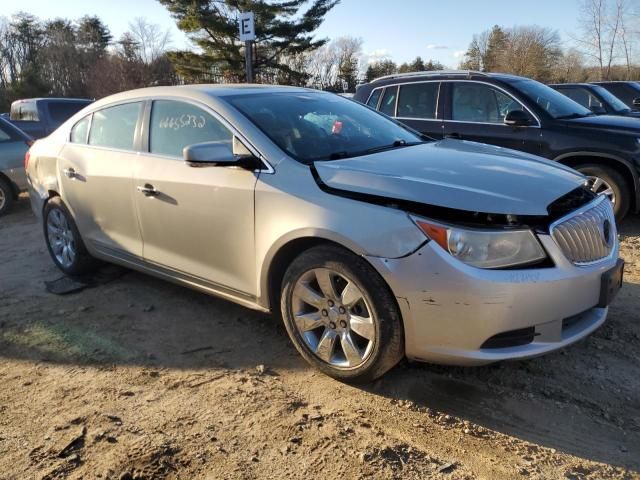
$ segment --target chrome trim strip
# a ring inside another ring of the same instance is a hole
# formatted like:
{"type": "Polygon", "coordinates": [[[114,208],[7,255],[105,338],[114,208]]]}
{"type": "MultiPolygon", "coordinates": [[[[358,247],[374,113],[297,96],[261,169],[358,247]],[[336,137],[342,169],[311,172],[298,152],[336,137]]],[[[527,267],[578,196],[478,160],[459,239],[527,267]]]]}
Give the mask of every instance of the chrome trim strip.
{"type": "Polygon", "coordinates": [[[150,274],[170,281],[191,287],[257,310],[268,312],[269,310],[261,306],[257,302],[257,298],[253,295],[230,288],[205,279],[182,272],[163,265],[148,261],[142,258],[124,251],[107,246],[100,242],[93,241],[92,245],[97,252],[102,256],[121,264],[133,266],[144,273],[150,274]]]}
{"type": "MultiPolygon", "coordinates": [[[[413,84],[440,82],[438,97],[438,102],[439,102],[442,84],[446,82],[456,82],[477,83],[490,86],[500,91],[522,106],[536,121],[538,125],[529,125],[517,128],[541,128],[541,123],[539,117],[534,113],[524,104],[503,88],[495,84],[484,81],[464,79],[440,79],[436,80],[429,80],[414,82],[400,82],[373,88],[367,100],[368,101],[375,90],[395,86],[413,84]]],[[[510,128],[514,128],[502,123],[476,122],[461,121],[444,118],[440,121],[449,122],[471,124],[501,126],[510,128]]],[[[411,120],[427,121],[435,119],[411,117],[411,120]]],[[[436,116],[438,111],[436,108],[436,116]]]]}

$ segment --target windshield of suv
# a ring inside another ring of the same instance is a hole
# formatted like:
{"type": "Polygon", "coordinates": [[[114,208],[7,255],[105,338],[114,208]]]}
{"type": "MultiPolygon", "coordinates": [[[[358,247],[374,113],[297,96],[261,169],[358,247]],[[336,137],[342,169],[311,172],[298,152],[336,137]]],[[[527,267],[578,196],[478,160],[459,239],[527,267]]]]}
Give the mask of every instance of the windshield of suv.
{"type": "Polygon", "coordinates": [[[621,100],[606,89],[598,85],[593,85],[592,87],[613,109],[617,113],[626,113],[632,110],[621,100]]]}
{"type": "Polygon", "coordinates": [[[223,98],[236,108],[250,120],[284,151],[294,158],[304,163],[308,163],[319,160],[330,160],[357,156],[395,148],[400,148],[425,142],[421,135],[405,127],[359,103],[331,94],[315,92],[270,92],[265,93],[228,96],[223,98]]]}
{"type": "Polygon", "coordinates": [[[537,81],[526,79],[509,80],[511,85],[534,102],[551,116],[555,119],[562,119],[577,118],[594,115],[591,111],[567,97],[563,94],[537,81]]]}

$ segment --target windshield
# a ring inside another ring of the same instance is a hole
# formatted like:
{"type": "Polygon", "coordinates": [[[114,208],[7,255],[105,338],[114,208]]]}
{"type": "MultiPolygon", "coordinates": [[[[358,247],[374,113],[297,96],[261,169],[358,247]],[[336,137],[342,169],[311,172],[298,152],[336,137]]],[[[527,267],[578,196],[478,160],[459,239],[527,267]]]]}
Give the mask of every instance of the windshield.
{"type": "Polygon", "coordinates": [[[537,81],[525,79],[509,81],[516,88],[545,111],[552,117],[556,119],[577,118],[593,115],[591,111],[567,97],[563,94],[537,81]]]}
{"type": "Polygon", "coordinates": [[[284,151],[294,158],[304,163],[308,163],[319,160],[329,160],[357,156],[387,149],[398,148],[424,142],[421,136],[363,105],[336,95],[317,92],[272,92],[268,93],[237,95],[224,98],[248,118],[284,151]]]}
{"type": "Polygon", "coordinates": [[[615,112],[620,113],[624,113],[632,110],[621,100],[606,89],[598,85],[593,85],[592,88],[612,107],[615,112]]]}

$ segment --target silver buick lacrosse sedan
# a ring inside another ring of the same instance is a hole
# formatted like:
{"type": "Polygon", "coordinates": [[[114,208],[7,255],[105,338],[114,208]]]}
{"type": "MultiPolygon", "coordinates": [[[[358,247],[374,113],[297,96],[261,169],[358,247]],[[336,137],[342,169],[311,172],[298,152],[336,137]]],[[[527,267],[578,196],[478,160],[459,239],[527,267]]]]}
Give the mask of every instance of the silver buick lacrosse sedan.
{"type": "Polygon", "coordinates": [[[25,158],[33,209],[42,219],[44,235],[53,262],[70,276],[86,272],[105,260],[171,280],[281,317],[296,348],[311,365],[342,381],[367,382],[383,374],[403,358],[454,365],[471,365],[536,356],[565,346],[589,334],[605,321],[608,306],[623,280],[615,221],[609,200],[584,188],[585,178],[569,168],[523,153],[485,145],[449,139],[436,142],[356,102],[332,94],[291,87],[202,85],[140,89],[111,96],[87,106],[46,139],[37,141],[25,158]]]}

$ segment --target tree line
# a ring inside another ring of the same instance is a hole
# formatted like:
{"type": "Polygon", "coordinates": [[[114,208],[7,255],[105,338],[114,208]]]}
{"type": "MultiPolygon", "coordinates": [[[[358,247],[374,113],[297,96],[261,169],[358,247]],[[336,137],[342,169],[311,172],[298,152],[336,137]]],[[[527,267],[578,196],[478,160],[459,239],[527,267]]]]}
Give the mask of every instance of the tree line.
{"type": "MultiPolygon", "coordinates": [[[[443,70],[440,62],[419,58],[397,65],[390,57],[369,61],[362,48],[362,39],[345,36],[331,40],[315,36],[327,13],[341,0],[158,0],[169,12],[195,48],[173,49],[168,32],[140,18],[130,23],[128,30],[116,40],[108,27],[97,16],[86,16],[74,20],[64,19],[42,20],[29,13],[18,13],[10,18],[0,17],[0,111],[6,111],[11,101],[18,98],[45,96],[97,98],[113,93],[138,87],[187,83],[214,83],[243,82],[245,78],[245,44],[239,40],[237,17],[239,11],[255,11],[257,37],[252,52],[255,82],[306,86],[333,91],[354,91],[358,83],[386,75],[414,71],[443,70]]],[[[581,0],[579,12],[580,31],[573,39],[571,48],[565,48],[558,31],[538,26],[507,27],[498,25],[474,36],[459,66],[465,69],[506,72],[550,82],[640,78],[636,49],[640,33],[636,4],[639,0],[581,0]]]]}
{"type": "Polygon", "coordinates": [[[636,0],[581,0],[578,11],[579,31],[571,36],[572,46],[565,48],[558,32],[548,28],[537,26],[506,27],[497,25],[473,37],[459,68],[493,72],[504,72],[528,77],[545,82],[581,82],[603,80],[640,80],[640,68],[636,44],[640,39],[640,3],[636,0]]]}

